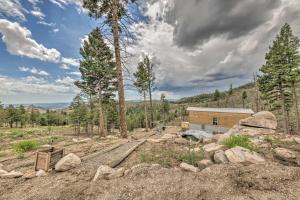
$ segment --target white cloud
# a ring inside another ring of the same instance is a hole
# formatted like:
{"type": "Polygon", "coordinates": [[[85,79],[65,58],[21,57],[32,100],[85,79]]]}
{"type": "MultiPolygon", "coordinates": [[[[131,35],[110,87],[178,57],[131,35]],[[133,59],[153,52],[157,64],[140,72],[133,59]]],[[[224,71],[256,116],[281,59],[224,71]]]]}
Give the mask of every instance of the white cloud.
{"type": "Polygon", "coordinates": [[[70,58],[62,57],[61,62],[65,64],[75,66],[75,67],[79,67],[80,63],[78,59],[70,58]]]}
{"type": "Polygon", "coordinates": [[[55,82],[62,85],[69,86],[73,86],[75,81],[77,80],[70,78],[72,77],[66,76],[68,77],[65,77],[61,79],[57,79],[55,82]]]}
{"type": "Polygon", "coordinates": [[[59,29],[57,28],[55,29],[53,29],[54,34],[55,33],[59,32],[59,29]]]}
{"type": "Polygon", "coordinates": [[[2,14],[9,17],[14,17],[22,21],[25,21],[26,19],[26,18],[23,12],[27,12],[22,6],[19,0],[1,0],[0,3],[0,17],[1,15],[2,14]]]}
{"type": "Polygon", "coordinates": [[[49,73],[45,71],[41,70],[38,69],[34,67],[30,69],[31,68],[25,67],[19,67],[19,70],[23,72],[30,72],[31,74],[43,76],[49,76],[49,73]]]}
{"type": "Polygon", "coordinates": [[[43,45],[36,42],[32,37],[31,31],[26,28],[21,26],[20,24],[16,22],[14,23],[9,21],[5,19],[0,19],[0,31],[3,35],[2,40],[6,45],[8,52],[14,55],[26,56],[32,58],[39,59],[43,61],[56,62],[58,62],[61,55],[57,50],[53,48],[49,49],[44,46],[43,45]]]}
{"type": "Polygon", "coordinates": [[[80,72],[69,72],[68,74],[76,76],[79,76],[80,78],[81,74],[80,72]]]}
{"type": "Polygon", "coordinates": [[[50,23],[43,21],[39,21],[36,23],[43,25],[51,27],[53,27],[57,24],[55,23],[50,23]]]}
{"type": "Polygon", "coordinates": [[[88,35],[85,35],[81,38],[80,39],[81,48],[84,44],[84,42],[88,40],[88,35]]]}
{"type": "Polygon", "coordinates": [[[82,0],[50,0],[50,2],[51,2],[59,7],[63,9],[65,9],[65,6],[73,4],[76,6],[76,9],[78,12],[79,13],[83,12],[84,10],[82,7],[82,0]]]}
{"type": "Polygon", "coordinates": [[[31,14],[36,17],[40,19],[41,20],[43,20],[45,16],[44,12],[43,14],[42,12],[38,7],[34,7],[34,10],[31,11],[31,14]]]}
{"type": "Polygon", "coordinates": [[[70,70],[70,67],[65,64],[62,64],[60,67],[61,69],[66,70],[70,70]]]}
{"type": "Polygon", "coordinates": [[[37,94],[42,95],[40,94],[54,95],[68,93],[76,93],[76,88],[69,85],[63,84],[58,83],[60,82],[52,83],[48,82],[41,78],[39,78],[32,76],[28,76],[23,78],[19,78],[17,79],[4,76],[0,76],[0,95],[5,95],[18,94],[22,95],[31,94],[37,94]]]}

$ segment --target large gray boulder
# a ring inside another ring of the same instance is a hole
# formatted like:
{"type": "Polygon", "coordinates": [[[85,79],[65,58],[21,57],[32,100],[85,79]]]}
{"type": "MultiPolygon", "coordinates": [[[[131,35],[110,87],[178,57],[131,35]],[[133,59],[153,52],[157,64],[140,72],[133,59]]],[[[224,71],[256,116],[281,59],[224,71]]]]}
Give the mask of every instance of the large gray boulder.
{"type": "Polygon", "coordinates": [[[239,124],[245,126],[260,128],[273,129],[274,131],[277,127],[277,122],[276,118],[273,113],[272,113],[268,111],[261,111],[245,119],[240,120],[239,124]]]}
{"type": "Polygon", "coordinates": [[[69,170],[76,167],[77,166],[81,163],[81,159],[79,157],[72,153],[69,154],[58,161],[55,166],[55,171],[61,172],[69,170]]]}
{"type": "Polygon", "coordinates": [[[265,159],[260,156],[260,155],[245,148],[237,146],[238,147],[234,147],[225,151],[225,154],[228,159],[231,163],[239,163],[247,165],[248,164],[255,164],[266,161],[265,160],[265,159]]]}

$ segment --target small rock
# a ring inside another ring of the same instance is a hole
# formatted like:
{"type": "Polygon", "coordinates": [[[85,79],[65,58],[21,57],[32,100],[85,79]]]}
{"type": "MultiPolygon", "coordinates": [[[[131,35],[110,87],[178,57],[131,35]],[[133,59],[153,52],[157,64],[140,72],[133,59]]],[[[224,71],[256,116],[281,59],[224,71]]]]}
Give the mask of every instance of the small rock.
{"type": "Polygon", "coordinates": [[[218,144],[223,144],[225,140],[229,138],[233,135],[239,135],[239,127],[240,126],[236,125],[235,126],[225,133],[220,135],[218,139],[218,144]]]}
{"type": "Polygon", "coordinates": [[[47,174],[44,170],[41,170],[37,171],[35,175],[38,177],[42,177],[47,175],[47,174]]]}
{"type": "Polygon", "coordinates": [[[213,163],[212,161],[208,159],[205,159],[200,161],[196,164],[198,164],[198,168],[203,169],[204,169],[209,166],[214,164],[213,163]]]}
{"type": "Polygon", "coordinates": [[[296,137],[294,137],[294,141],[299,144],[300,144],[300,138],[296,137]]]}
{"type": "Polygon", "coordinates": [[[220,164],[224,163],[228,163],[229,162],[226,156],[224,151],[223,150],[220,150],[216,151],[214,155],[214,159],[215,163],[220,164]]]}
{"type": "Polygon", "coordinates": [[[3,164],[0,163],[0,170],[6,170],[6,169],[3,164]]]}
{"type": "Polygon", "coordinates": [[[101,165],[97,170],[97,171],[93,179],[93,181],[95,181],[99,178],[106,178],[107,180],[108,175],[109,175],[115,172],[116,171],[112,168],[106,165],[101,165]]]}
{"type": "Polygon", "coordinates": [[[183,138],[177,138],[174,140],[175,144],[184,145],[188,145],[189,143],[189,141],[183,138]]]}
{"type": "Polygon", "coordinates": [[[219,145],[215,143],[209,143],[211,144],[207,144],[203,146],[203,150],[208,153],[214,152],[220,150],[224,147],[223,145],[219,145]]]}
{"type": "Polygon", "coordinates": [[[81,163],[81,159],[79,157],[72,153],[69,154],[61,159],[56,163],[55,168],[56,171],[61,172],[69,170],[76,167],[77,166],[81,163]]]}
{"type": "Polygon", "coordinates": [[[0,177],[3,178],[18,178],[24,175],[23,174],[22,172],[18,172],[13,170],[14,171],[9,172],[5,174],[2,174],[0,177]]]}
{"type": "Polygon", "coordinates": [[[124,175],[125,169],[123,166],[122,168],[120,168],[116,170],[112,173],[107,176],[108,179],[113,179],[121,177],[124,175]]]}
{"type": "Polygon", "coordinates": [[[193,172],[197,172],[200,170],[196,167],[195,167],[192,165],[185,163],[181,163],[180,165],[180,169],[181,168],[184,170],[193,172]]]}
{"type": "Polygon", "coordinates": [[[192,148],[192,152],[200,152],[201,150],[201,148],[197,147],[193,149],[192,148]]]}
{"type": "Polygon", "coordinates": [[[287,160],[294,159],[296,158],[296,154],[292,151],[284,148],[276,148],[274,151],[276,157],[280,158],[278,159],[287,160]]]}
{"type": "Polygon", "coordinates": [[[256,153],[249,150],[245,148],[237,146],[238,147],[234,147],[225,151],[225,154],[229,161],[233,163],[251,164],[254,164],[266,161],[256,153]]]}
{"type": "Polygon", "coordinates": [[[72,141],[77,143],[79,140],[75,138],[73,138],[72,141]]]}

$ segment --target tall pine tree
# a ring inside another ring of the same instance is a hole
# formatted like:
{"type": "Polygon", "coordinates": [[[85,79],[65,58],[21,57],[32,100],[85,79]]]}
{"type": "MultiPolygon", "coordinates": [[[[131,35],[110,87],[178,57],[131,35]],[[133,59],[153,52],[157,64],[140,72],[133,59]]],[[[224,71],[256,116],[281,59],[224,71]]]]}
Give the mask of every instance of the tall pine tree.
{"type": "Polygon", "coordinates": [[[110,27],[113,37],[113,43],[115,52],[115,60],[117,72],[117,80],[119,103],[120,127],[122,137],[126,138],[127,136],[126,110],[125,105],[125,97],[123,79],[123,75],[121,58],[120,35],[122,31],[127,31],[126,26],[125,28],[122,22],[123,17],[127,15],[126,7],[129,2],[133,2],[135,0],[83,0],[83,7],[89,10],[91,16],[95,18],[104,18],[104,23],[110,27]]]}
{"type": "Polygon", "coordinates": [[[296,43],[300,43],[292,34],[291,27],[286,23],[281,29],[280,33],[273,42],[272,46],[269,48],[269,52],[266,55],[266,64],[262,66],[260,70],[262,73],[258,81],[259,82],[259,86],[264,98],[267,102],[271,104],[271,109],[275,110],[277,109],[281,109],[284,118],[283,122],[284,132],[286,133],[290,133],[290,125],[289,112],[293,104],[292,91],[292,74],[293,70],[297,65],[296,60],[297,54],[296,43]]]}
{"type": "Polygon", "coordinates": [[[103,103],[113,96],[115,95],[113,93],[116,89],[115,85],[116,83],[116,67],[113,61],[113,56],[109,48],[103,39],[100,29],[96,28],[95,30],[91,32],[88,38],[84,43],[83,47],[79,50],[82,57],[80,64],[80,71],[82,75],[82,81],[78,81],[75,83],[82,91],[91,95],[97,95],[98,101],[99,124],[100,130],[100,135],[104,137],[107,133],[107,129],[105,125],[105,119],[104,112],[103,103]]]}
{"type": "Polygon", "coordinates": [[[143,95],[144,101],[144,108],[145,122],[146,130],[147,132],[149,127],[148,124],[148,118],[147,105],[147,101],[146,97],[148,89],[148,77],[149,77],[147,68],[146,67],[143,62],[140,62],[138,65],[137,71],[134,74],[135,80],[134,85],[138,90],[139,93],[143,95]]]}

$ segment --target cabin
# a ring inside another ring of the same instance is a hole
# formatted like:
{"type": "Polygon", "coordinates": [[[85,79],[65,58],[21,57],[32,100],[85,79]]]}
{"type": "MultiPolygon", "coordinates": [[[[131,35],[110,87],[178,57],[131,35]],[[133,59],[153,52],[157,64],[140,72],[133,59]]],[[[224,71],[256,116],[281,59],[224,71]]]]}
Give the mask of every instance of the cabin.
{"type": "Polygon", "coordinates": [[[187,108],[188,116],[188,120],[190,128],[191,129],[198,130],[202,130],[209,133],[224,133],[226,132],[236,124],[238,124],[239,120],[244,119],[254,114],[253,110],[249,109],[237,108],[214,108],[194,107],[189,107],[187,108]]]}

